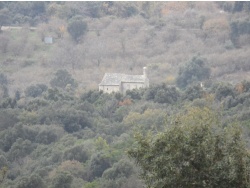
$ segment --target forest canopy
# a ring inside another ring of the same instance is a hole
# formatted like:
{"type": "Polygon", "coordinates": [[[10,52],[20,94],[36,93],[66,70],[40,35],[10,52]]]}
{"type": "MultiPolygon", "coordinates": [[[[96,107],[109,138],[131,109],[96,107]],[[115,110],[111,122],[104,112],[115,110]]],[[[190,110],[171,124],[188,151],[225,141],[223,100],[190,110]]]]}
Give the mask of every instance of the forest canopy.
{"type": "Polygon", "coordinates": [[[172,126],[166,128],[166,130],[155,135],[152,133],[145,136],[138,132],[135,137],[136,143],[128,152],[129,156],[135,160],[142,170],[141,175],[148,187],[224,187],[248,187],[250,178],[249,173],[250,157],[248,149],[242,135],[239,125],[223,125],[219,117],[207,107],[201,108],[195,108],[187,109],[187,113],[176,117],[172,126]]]}

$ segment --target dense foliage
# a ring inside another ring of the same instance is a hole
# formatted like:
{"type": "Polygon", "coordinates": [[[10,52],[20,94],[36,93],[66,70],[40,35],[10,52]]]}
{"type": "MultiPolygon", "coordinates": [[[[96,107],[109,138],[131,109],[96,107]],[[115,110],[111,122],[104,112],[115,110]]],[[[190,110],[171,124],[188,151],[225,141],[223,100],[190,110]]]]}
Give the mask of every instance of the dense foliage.
{"type": "Polygon", "coordinates": [[[177,86],[181,88],[185,87],[193,83],[194,82],[205,81],[203,80],[209,79],[210,75],[210,71],[209,67],[206,67],[204,62],[205,61],[199,58],[195,57],[192,60],[186,64],[185,67],[181,68],[179,71],[176,81],[177,86]]]}
{"type": "Polygon", "coordinates": [[[74,41],[78,42],[81,37],[86,33],[87,29],[87,25],[82,19],[84,18],[79,17],[75,16],[77,17],[71,18],[71,19],[68,26],[68,31],[70,35],[71,35],[74,40],[74,41]]]}
{"type": "MultiPolygon", "coordinates": [[[[249,180],[245,175],[248,171],[248,152],[244,144],[239,127],[231,125],[233,120],[248,132],[249,125],[250,84],[246,80],[234,86],[223,83],[217,83],[205,88],[198,85],[193,85],[184,90],[180,90],[174,86],[169,86],[165,84],[153,85],[146,89],[128,91],[125,97],[118,93],[108,94],[96,91],[89,91],[76,98],[73,94],[76,91],[65,87],[54,87],[38,84],[27,88],[24,93],[20,92],[20,97],[5,97],[1,100],[0,109],[0,151],[1,187],[45,187],[97,187],[127,187],[134,188],[142,187],[145,183],[140,181],[137,175],[139,169],[133,165],[133,161],[128,159],[126,151],[130,148],[130,156],[134,157],[144,171],[143,175],[146,185],[157,186],[161,184],[192,187],[193,183],[199,187],[245,187],[249,180]],[[137,136],[138,147],[134,145],[133,134],[139,131],[141,136],[137,136]],[[221,113],[220,119],[211,111],[219,109],[221,113]],[[151,170],[160,169],[159,166],[164,167],[164,171],[155,171],[152,175],[151,170]],[[153,137],[144,136],[148,131],[152,131],[153,137]],[[177,175],[173,177],[165,174],[177,175]],[[171,151],[168,156],[166,151],[171,151]],[[221,181],[222,175],[225,181],[221,181]]],[[[73,81],[70,74],[62,71],[66,75],[66,81],[73,81]]],[[[4,77],[4,83],[8,83],[8,78],[4,77]]],[[[248,140],[248,134],[244,135],[248,140]]]]}
{"type": "Polygon", "coordinates": [[[137,133],[136,138],[137,144],[128,153],[142,169],[142,177],[145,181],[148,187],[156,188],[161,187],[199,187],[214,188],[218,187],[225,188],[231,188],[238,187],[247,188],[250,184],[249,168],[250,162],[250,157],[249,152],[243,139],[241,131],[237,125],[223,125],[218,116],[209,109],[205,108],[198,108],[188,109],[187,114],[177,117],[173,124],[166,128],[164,132],[161,132],[156,135],[151,134],[147,136],[137,133]]]}

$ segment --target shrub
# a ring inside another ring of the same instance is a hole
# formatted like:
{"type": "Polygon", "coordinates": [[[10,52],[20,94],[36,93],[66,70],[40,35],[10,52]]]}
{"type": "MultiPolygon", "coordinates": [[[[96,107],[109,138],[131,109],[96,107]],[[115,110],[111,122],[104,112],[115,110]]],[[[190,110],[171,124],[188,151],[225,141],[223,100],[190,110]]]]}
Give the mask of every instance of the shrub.
{"type": "Polygon", "coordinates": [[[57,141],[58,137],[56,133],[52,131],[55,131],[53,130],[49,129],[51,130],[44,130],[40,131],[38,135],[36,137],[36,142],[43,144],[49,144],[53,142],[57,141]]]}
{"type": "Polygon", "coordinates": [[[4,98],[8,97],[8,80],[6,75],[2,73],[0,73],[0,98],[4,98]]]}
{"type": "Polygon", "coordinates": [[[143,89],[135,89],[131,90],[127,90],[126,92],[126,95],[131,97],[131,99],[133,99],[136,100],[134,99],[140,100],[141,99],[143,95],[145,90],[143,89]]]}
{"type": "Polygon", "coordinates": [[[181,88],[185,88],[186,87],[190,84],[198,81],[202,81],[208,79],[210,76],[210,68],[208,68],[205,64],[204,60],[198,57],[194,57],[191,61],[188,62],[185,66],[180,68],[178,74],[178,76],[176,82],[177,86],[181,88]]]}
{"type": "Polygon", "coordinates": [[[0,170],[2,170],[2,168],[9,166],[8,161],[5,156],[1,155],[0,156],[0,170]]]}
{"type": "Polygon", "coordinates": [[[91,123],[88,117],[87,118],[87,113],[83,111],[79,111],[71,109],[66,109],[68,110],[63,109],[61,110],[60,110],[56,116],[58,122],[62,123],[65,131],[72,133],[77,131],[86,127],[91,127],[91,123]]]}
{"type": "Polygon", "coordinates": [[[78,145],[76,146],[75,146],[66,150],[64,153],[63,158],[65,160],[75,160],[83,163],[87,161],[89,157],[88,155],[89,155],[87,150],[85,149],[83,145],[78,145]]]}
{"type": "Polygon", "coordinates": [[[24,140],[20,138],[18,138],[15,143],[11,146],[11,148],[9,152],[9,158],[12,162],[13,161],[17,159],[22,158],[26,156],[32,152],[35,146],[32,144],[30,140],[24,140]]]}
{"type": "Polygon", "coordinates": [[[55,177],[54,177],[52,181],[51,188],[70,188],[73,180],[73,176],[68,172],[63,171],[58,173],[57,173],[55,177]]]}
{"type": "Polygon", "coordinates": [[[2,131],[6,129],[11,128],[18,122],[17,113],[16,111],[9,109],[5,109],[7,110],[0,110],[0,131],[2,131]]]}
{"type": "Polygon", "coordinates": [[[109,179],[113,179],[113,180],[121,177],[125,177],[128,178],[133,172],[133,167],[132,163],[123,159],[120,160],[120,161],[114,164],[112,168],[110,168],[105,171],[104,170],[103,176],[104,178],[109,179]]]}
{"type": "Polygon", "coordinates": [[[100,153],[96,153],[92,155],[90,162],[91,179],[97,177],[101,177],[104,171],[110,167],[111,165],[111,161],[109,160],[111,160],[106,154],[99,152],[100,153]]]}
{"type": "Polygon", "coordinates": [[[129,17],[136,15],[138,13],[138,9],[137,11],[136,7],[132,6],[128,6],[127,8],[126,6],[122,13],[122,17],[126,18],[129,17]]]}
{"type": "Polygon", "coordinates": [[[39,96],[44,92],[47,90],[47,86],[44,84],[36,84],[38,85],[33,85],[28,87],[25,91],[26,98],[27,97],[34,97],[34,98],[39,96]]]}
{"type": "Polygon", "coordinates": [[[244,80],[243,82],[242,80],[243,92],[250,92],[250,81],[248,81],[244,80]]]}
{"type": "Polygon", "coordinates": [[[176,87],[172,86],[167,86],[166,84],[163,84],[159,85],[152,86],[148,89],[146,90],[145,95],[146,100],[153,100],[155,102],[159,103],[163,103],[174,104],[179,99],[180,95],[176,87]]]}
{"type": "Polygon", "coordinates": [[[44,182],[42,178],[38,175],[36,174],[34,174],[28,177],[25,176],[18,180],[16,188],[44,188],[46,187],[44,182]]]}
{"type": "Polygon", "coordinates": [[[56,87],[64,89],[67,85],[70,85],[72,89],[77,87],[77,83],[76,82],[68,72],[67,70],[59,70],[55,73],[55,77],[50,81],[50,85],[54,88],[56,87]]]}
{"type": "Polygon", "coordinates": [[[81,100],[85,101],[85,100],[92,104],[96,102],[99,98],[101,95],[103,93],[96,90],[92,90],[88,91],[88,92],[81,95],[81,100]]]}
{"type": "Polygon", "coordinates": [[[230,96],[234,97],[235,96],[234,89],[232,85],[227,83],[222,83],[218,84],[214,86],[213,86],[212,90],[216,93],[215,94],[216,99],[221,100],[223,98],[228,97],[226,96],[230,96]]]}
{"type": "Polygon", "coordinates": [[[196,84],[194,85],[188,86],[184,93],[183,98],[183,99],[187,99],[193,101],[195,99],[200,98],[204,95],[204,91],[202,87],[201,88],[200,84],[196,84]]]}
{"type": "Polygon", "coordinates": [[[6,85],[8,85],[8,80],[6,75],[2,73],[0,73],[0,84],[1,86],[6,85]]]}
{"type": "Polygon", "coordinates": [[[78,16],[74,16],[76,17],[71,18],[68,25],[68,29],[67,27],[69,34],[70,34],[74,41],[78,43],[80,39],[87,31],[87,23],[82,20],[82,17],[78,16]]]}
{"type": "Polygon", "coordinates": [[[247,19],[243,20],[239,20],[231,22],[230,25],[231,32],[230,33],[231,40],[233,43],[233,44],[237,46],[238,42],[238,39],[240,35],[244,35],[245,34],[249,35],[250,33],[250,21],[247,19]]]}

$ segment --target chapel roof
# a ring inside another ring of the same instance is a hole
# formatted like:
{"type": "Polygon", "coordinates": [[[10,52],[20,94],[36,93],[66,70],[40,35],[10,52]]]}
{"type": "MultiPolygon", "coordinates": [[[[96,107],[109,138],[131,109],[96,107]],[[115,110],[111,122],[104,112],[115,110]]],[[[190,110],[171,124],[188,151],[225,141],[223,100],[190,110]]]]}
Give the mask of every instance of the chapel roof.
{"type": "Polygon", "coordinates": [[[143,75],[129,75],[118,73],[105,73],[105,74],[100,84],[98,85],[120,85],[122,81],[123,82],[136,83],[140,83],[145,82],[145,76],[143,75]]]}

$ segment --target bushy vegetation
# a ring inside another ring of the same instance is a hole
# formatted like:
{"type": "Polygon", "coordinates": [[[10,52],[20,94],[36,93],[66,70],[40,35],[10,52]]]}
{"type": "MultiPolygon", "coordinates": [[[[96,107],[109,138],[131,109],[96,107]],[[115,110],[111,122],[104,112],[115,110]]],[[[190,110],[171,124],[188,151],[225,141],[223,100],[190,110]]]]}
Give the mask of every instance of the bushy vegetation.
{"type": "MultiPolygon", "coordinates": [[[[35,185],[39,187],[116,187],[141,187],[150,183],[153,187],[162,184],[180,186],[194,183],[202,187],[231,187],[248,185],[248,162],[245,140],[249,138],[246,130],[243,140],[241,129],[249,130],[250,123],[248,107],[250,103],[249,82],[244,81],[234,86],[222,83],[213,84],[206,88],[199,85],[191,85],[185,90],[180,90],[174,86],[169,87],[165,84],[154,85],[146,89],[128,91],[125,97],[118,93],[108,94],[96,91],[89,91],[75,98],[71,90],[60,88],[55,90],[45,85],[36,85],[35,88],[48,88],[37,96],[27,95],[17,100],[15,105],[9,105],[15,98],[5,97],[8,105],[1,105],[0,114],[0,151],[1,187],[29,187],[35,185]],[[183,168],[172,166],[154,176],[147,174],[155,168],[160,169],[157,165],[164,166],[161,162],[165,164],[176,164],[174,160],[183,161],[183,168]],[[168,149],[172,151],[172,158],[153,158],[157,152],[165,152],[160,147],[165,147],[165,142],[170,144],[168,149]],[[145,181],[141,182],[138,175],[140,168],[133,165],[133,161],[128,158],[126,151],[130,149],[129,155],[135,158],[137,163],[142,166],[143,177],[145,181]],[[134,135],[137,131],[142,135],[136,138],[142,148],[136,151],[134,135]],[[180,172],[180,179],[176,175],[172,178],[168,174],[172,175],[180,172]],[[243,166],[239,166],[239,160],[245,161],[243,166]],[[187,139],[184,146],[180,139],[187,139]],[[145,157],[152,162],[148,162],[140,157],[145,157]],[[160,173],[165,173],[164,178],[160,179],[156,176],[164,177],[160,173]],[[228,181],[221,181],[220,177],[226,178],[228,181]],[[146,136],[150,131],[153,137],[146,136]],[[202,156],[208,153],[212,156],[202,156]],[[226,162],[231,160],[231,166],[226,162]],[[234,121],[238,125],[231,125],[234,121]],[[148,146],[144,145],[147,139],[148,146]],[[227,177],[221,174],[226,172],[227,177]],[[233,171],[238,173],[229,174],[233,171]]],[[[33,87],[29,86],[25,91],[29,91],[33,87]]]]}
{"type": "Polygon", "coordinates": [[[78,16],[71,18],[70,22],[69,20],[68,31],[69,33],[75,42],[78,42],[81,37],[86,33],[87,29],[87,24],[84,22],[82,17],[78,16]]]}
{"type": "Polygon", "coordinates": [[[179,71],[178,76],[176,82],[177,86],[181,88],[184,88],[189,85],[195,82],[200,82],[210,78],[210,70],[205,64],[204,60],[200,59],[201,58],[193,57],[191,61],[186,64],[185,63],[185,67],[181,67],[179,71]]]}
{"type": "Polygon", "coordinates": [[[209,187],[213,188],[218,187],[248,187],[250,179],[249,173],[250,157],[248,150],[242,138],[238,125],[223,125],[218,116],[210,109],[206,107],[204,108],[189,108],[187,114],[177,117],[173,123],[173,125],[169,125],[164,132],[161,132],[156,135],[151,134],[146,136],[137,132],[136,139],[137,143],[128,153],[142,169],[141,175],[148,187],[209,187]]]}

